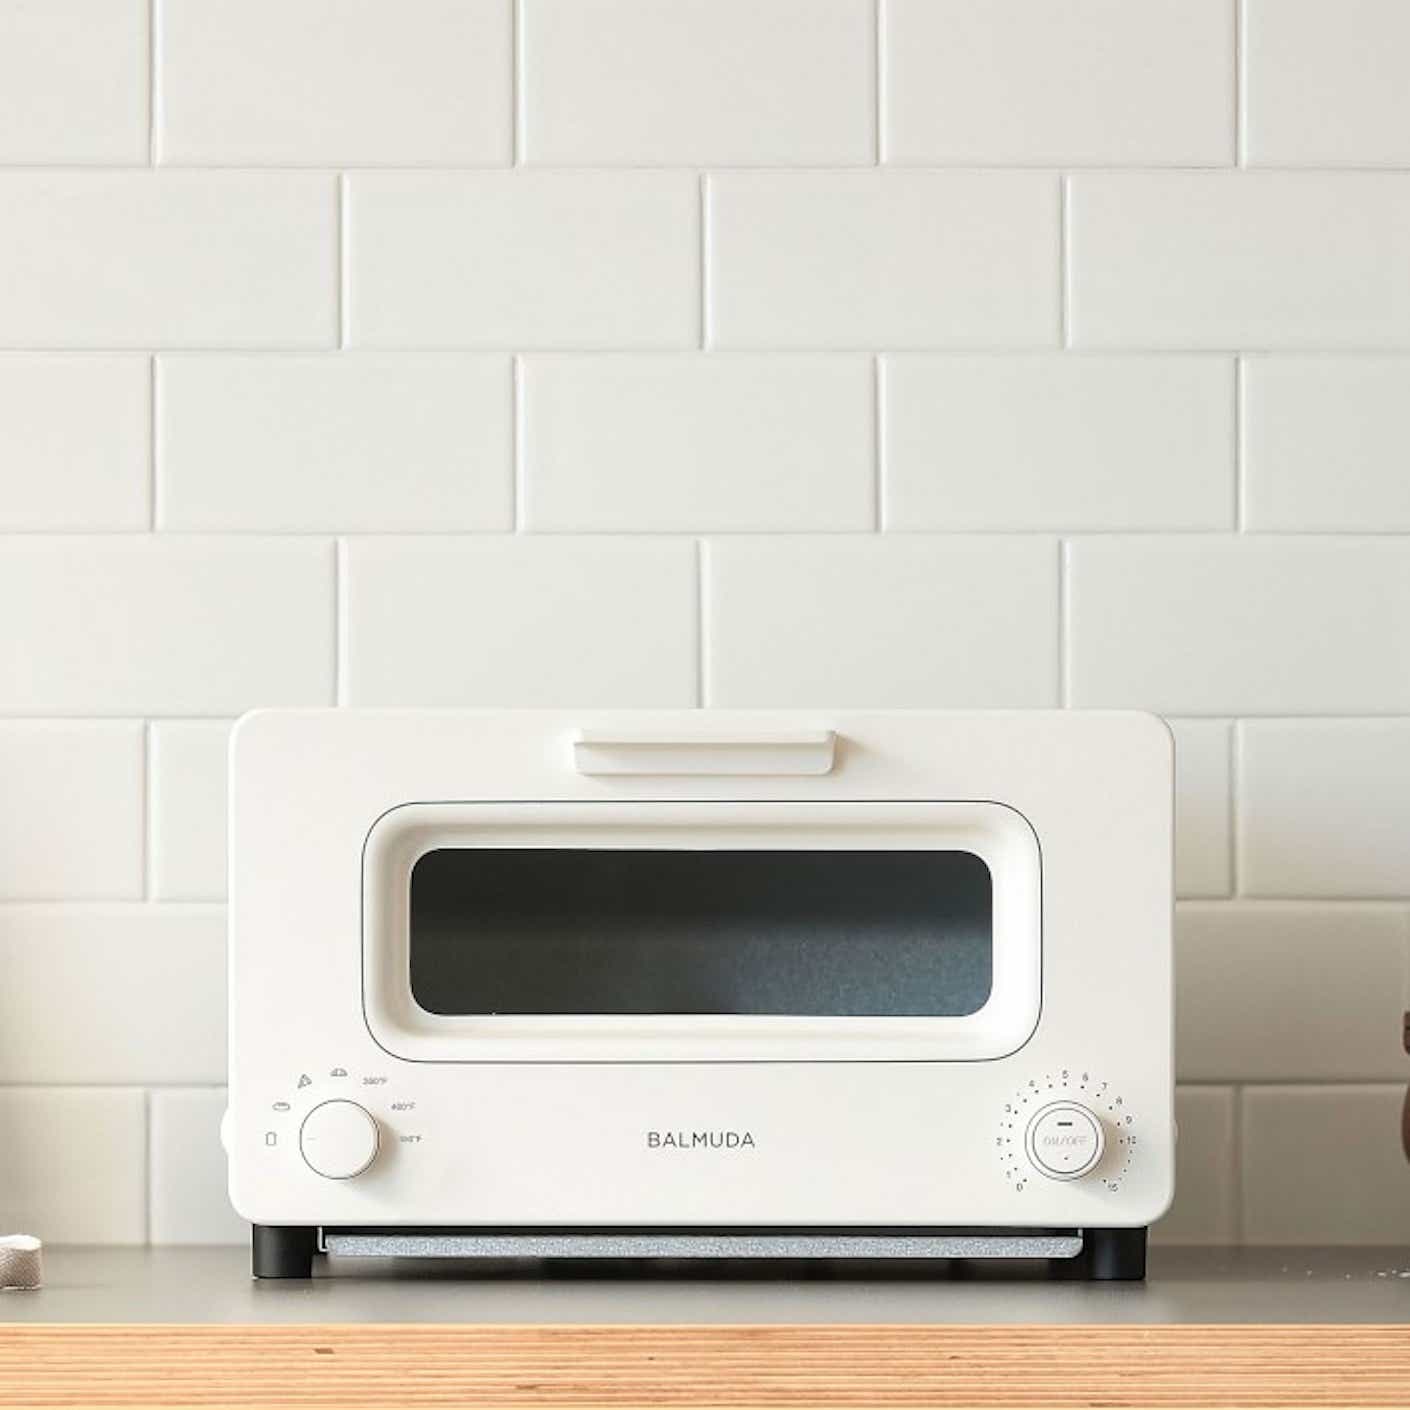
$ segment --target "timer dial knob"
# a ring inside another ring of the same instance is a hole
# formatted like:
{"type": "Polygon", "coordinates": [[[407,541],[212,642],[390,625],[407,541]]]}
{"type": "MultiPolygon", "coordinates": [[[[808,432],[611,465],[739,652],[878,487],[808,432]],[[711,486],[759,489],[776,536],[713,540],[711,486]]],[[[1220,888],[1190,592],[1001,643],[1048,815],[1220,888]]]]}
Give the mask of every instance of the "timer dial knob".
{"type": "Polygon", "coordinates": [[[376,1120],[365,1108],[353,1101],[339,1099],[326,1101],[309,1111],[300,1128],[299,1143],[302,1156],[312,1170],[328,1179],[350,1179],[364,1172],[376,1157],[379,1145],[379,1130],[376,1120]]]}
{"type": "Polygon", "coordinates": [[[1036,1112],[1028,1123],[1025,1142],[1028,1159],[1040,1173],[1054,1180],[1074,1180],[1088,1174],[1099,1164],[1105,1149],[1105,1132],[1101,1119],[1086,1107],[1076,1102],[1063,1100],[1050,1103],[1036,1112]]]}

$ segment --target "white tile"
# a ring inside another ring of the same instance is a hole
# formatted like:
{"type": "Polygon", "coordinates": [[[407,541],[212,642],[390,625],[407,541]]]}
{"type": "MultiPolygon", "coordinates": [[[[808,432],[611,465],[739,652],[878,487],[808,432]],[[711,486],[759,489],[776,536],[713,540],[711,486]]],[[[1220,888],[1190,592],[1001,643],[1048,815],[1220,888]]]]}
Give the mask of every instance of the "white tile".
{"type": "Polygon", "coordinates": [[[1053,175],[1033,172],[809,173],[711,175],[707,181],[707,341],[718,346],[811,347],[1039,346],[1056,344],[1058,327],[1058,189],[1053,175]]]}
{"type": "Polygon", "coordinates": [[[205,1083],[225,1080],[225,910],[215,906],[95,905],[0,905],[0,1056],[0,1069],[8,1083],[117,1084],[205,1083]]]}
{"type": "Polygon", "coordinates": [[[11,721],[0,723],[0,899],[137,899],[143,894],[144,741],[141,723],[11,721]]]}
{"type": "Polygon", "coordinates": [[[1060,4],[1035,4],[1030,0],[886,0],[883,13],[884,88],[883,153],[887,161],[929,165],[992,164],[1049,165],[1216,165],[1232,161],[1234,140],[1234,23],[1230,0],[1066,0],[1060,4]]]}
{"type": "Polygon", "coordinates": [[[134,530],[148,527],[151,469],[149,363],[142,357],[0,355],[0,531],[86,529],[134,530]]]}
{"type": "Polygon", "coordinates": [[[1406,84],[1405,56],[1410,47],[1410,10],[1402,0],[1245,0],[1246,149],[1249,162],[1281,165],[1410,166],[1410,86],[1406,84]]]}
{"type": "Polygon", "coordinates": [[[178,356],[161,359],[158,366],[158,527],[185,530],[394,531],[512,528],[513,518],[512,374],[508,358],[449,354],[319,354],[286,356],[178,356]]]}
{"type": "Polygon", "coordinates": [[[331,544],[312,540],[126,536],[79,537],[31,536],[0,538],[0,657],[19,666],[0,675],[0,714],[232,715],[257,705],[331,703],[333,698],[334,564],[331,544]]]}
{"type": "Polygon", "coordinates": [[[520,10],[525,154],[527,161],[546,164],[729,165],[871,165],[875,152],[875,22],[873,0],[671,0],[525,0],[520,10]]]}
{"type": "Polygon", "coordinates": [[[160,82],[158,157],[162,162],[216,165],[448,165],[508,162],[511,153],[512,6],[505,0],[397,0],[396,4],[349,4],[342,0],[183,0],[158,5],[160,82]]]}
{"type": "Polygon", "coordinates": [[[1176,828],[1175,863],[1177,895],[1188,897],[1226,897],[1232,889],[1231,860],[1231,725],[1225,721],[1169,721],[1176,743],[1176,828]]]}
{"type": "Polygon", "coordinates": [[[335,178],[327,174],[261,172],[8,172],[0,173],[0,345],[7,347],[147,348],[164,347],[331,346],[337,337],[337,211],[335,178]]]}
{"type": "Polygon", "coordinates": [[[1384,357],[1327,358],[1322,357],[1250,358],[1243,367],[1243,413],[1245,525],[1251,530],[1302,531],[1402,532],[1410,530],[1410,477],[1404,470],[1410,459],[1410,358],[1384,357]]]}
{"type": "Polygon", "coordinates": [[[1237,1197],[1235,1182],[1235,1093],[1231,1087],[1181,1087],[1176,1091],[1175,1108],[1177,1128],[1175,1198],[1171,1209],[1152,1229],[1153,1242],[1166,1245],[1219,1245],[1234,1242],[1236,1233],[1237,1197]]]}
{"type": "Polygon", "coordinates": [[[706,704],[714,706],[1040,707],[1057,703],[1057,561],[1055,545],[1042,539],[887,537],[816,539],[799,537],[711,541],[705,557],[706,704]]]}
{"type": "Polygon", "coordinates": [[[232,1208],[227,1191],[227,1162],[218,1133],[227,1098],[224,1088],[156,1090],[150,1094],[150,1209],[149,1240],[154,1244],[235,1244],[248,1242],[251,1228],[232,1208]]]}
{"type": "Polygon", "coordinates": [[[1000,530],[1027,529],[1214,529],[1234,526],[1233,362],[1218,357],[950,356],[890,356],[883,363],[884,522],[888,529],[1000,530]]]}
{"type": "Polygon", "coordinates": [[[1182,904],[1177,915],[1176,1059],[1182,1081],[1348,1081],[1398,1078],[1407,1065],[1401,1042],[1409,927],[1404,913],[1389,907],[1248,902],[1182,904]]]}
{"type": "Polygon", "coordinates": [[[1356,173],[1084,173],[1069,179],[1070,338],[1077,347],[1202,348],[1378,348],[1410,345],[1410,273],[1386,252],[1410,244],[1410,175],[1356,173]]]}
{"type": "Polygon", "coordinates": [[[694,705],[697,675],[695,549],[690,541],[485,538],[358,539],[347,544],[347,676],[349,704],[439,706],[694,705]]]}
{"type": "Polygon", "coordinates": [[[29,1233],[52,1244],[138,1244],[146,1241],[146,1129],[145,1096],[142,1090],[0,1087],[0,1128],[6,1135],[0,1143],[0,1229],[29,1233]]]}
{"type": "Polygon", "coordinates": [[[1269,896],[1410,897],[1410,720],[1362,720],[1358,721],[1260,721],[1241,724],[1239,738],[1241,886],[1248,894],[1269,896]]]}
{"type": "Polygon", "coordinates": [[[1130,706],[1187,715],[1410,712],[1410,547],[1383,539],[1249,539],[1190,537],[1090,538],[1069,547],[1069,703],[1081,706],[1130,706]]]}
{"type": "Polygon", "coordinates": [[[1243,1240],[1253,1245],[1370,1245],[1403,1246],[1405,1229],[1410,1223],[1410,1180],[1400,1140],[1400,1114],[1405,1091],[1402,1086],[1254,1088],[1243,1094],[1243,1240]]]}
{"type": "Polygon", "coordinates": [[[351,341],[376,346],[589,347],[695,346],[699,321],[699,193],[696,175],[682,172],[518,172],[508,173],[358,173],[348,178],[351,341]]]}
{"type": "Polygon", "coordinates": [[[145,164],[148,158],[148,0],[7,0],[0,15],[0,164],[145,164]]]}
{"type": "Polygon", "coordinates": [[[864,357],[685,355],[528,358],[523,368],[526,525],[529,529],[598,531],[799,530],[869,529],[874,525],[875,491],[872,359],[864,357]]]}
{"type": "Polygon", "coordinates": [[[150,734],[150,873],[153,898],[165,900],[224,900],[226,893],[226,873],[229,721],[159,721],[152,724],[150,734]]]}

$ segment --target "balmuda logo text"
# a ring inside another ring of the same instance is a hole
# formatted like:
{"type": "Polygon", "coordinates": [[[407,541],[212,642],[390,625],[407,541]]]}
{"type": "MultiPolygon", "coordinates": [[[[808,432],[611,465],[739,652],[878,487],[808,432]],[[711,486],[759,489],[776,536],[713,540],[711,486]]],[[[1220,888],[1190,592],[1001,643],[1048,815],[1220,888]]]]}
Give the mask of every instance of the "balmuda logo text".
{"type": "Polygon", "coordinates": [[[751,1132],[726,1130],[674,1131],[648,1130],[646,1134],[646,1144],[649,1149],[689,1150],[694,1149],[723,1149],[730,1150],[755,1148],[755,1141],[751,1132]]]}

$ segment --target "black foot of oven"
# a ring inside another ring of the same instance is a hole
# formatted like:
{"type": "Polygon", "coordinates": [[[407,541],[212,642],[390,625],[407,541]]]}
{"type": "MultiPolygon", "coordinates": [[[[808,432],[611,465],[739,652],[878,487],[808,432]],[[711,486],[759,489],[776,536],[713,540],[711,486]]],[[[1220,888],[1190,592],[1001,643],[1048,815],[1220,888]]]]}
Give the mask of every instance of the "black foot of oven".
{"type": "Polygon", "coordinates": [[[252,1273],[255,1278],[286,1279],[306,1279],[312,1276],[313,1260],[318,1248],[318,1231],[317,1227],[253,1225],[252,1230],[252,1273]]]}

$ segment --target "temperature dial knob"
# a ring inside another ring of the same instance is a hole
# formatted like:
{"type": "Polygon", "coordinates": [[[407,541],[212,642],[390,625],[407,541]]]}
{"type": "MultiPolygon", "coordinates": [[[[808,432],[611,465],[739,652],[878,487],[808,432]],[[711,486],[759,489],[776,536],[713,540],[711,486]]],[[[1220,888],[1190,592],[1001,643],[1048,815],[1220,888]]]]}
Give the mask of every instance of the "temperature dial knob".
{"type": "Polygon", "coordinates": [[[1072,1101],[1055,1101],[1035,1112],[1028,1124],[1025,1143],[1029,1160],[1040,1173],[1055,1180],[1074,1180],[1091,1172],[1101,1160],[1105,1147],[1105,1134],[1102,1120],[1085,1106],[1072,1101]]]}
{"type": "Polygon", "coordinates": [[[365,1108],[353,1101],[339,1099],[326,1101],[310,1110],[300,1128],[299,1140],[301,1155],[312,1170],[328,1179],[349,1179],[361,1174],[371,1165],[377,1154],[379,1145],[379,1130],[376,1120],[365,1108]]]}

